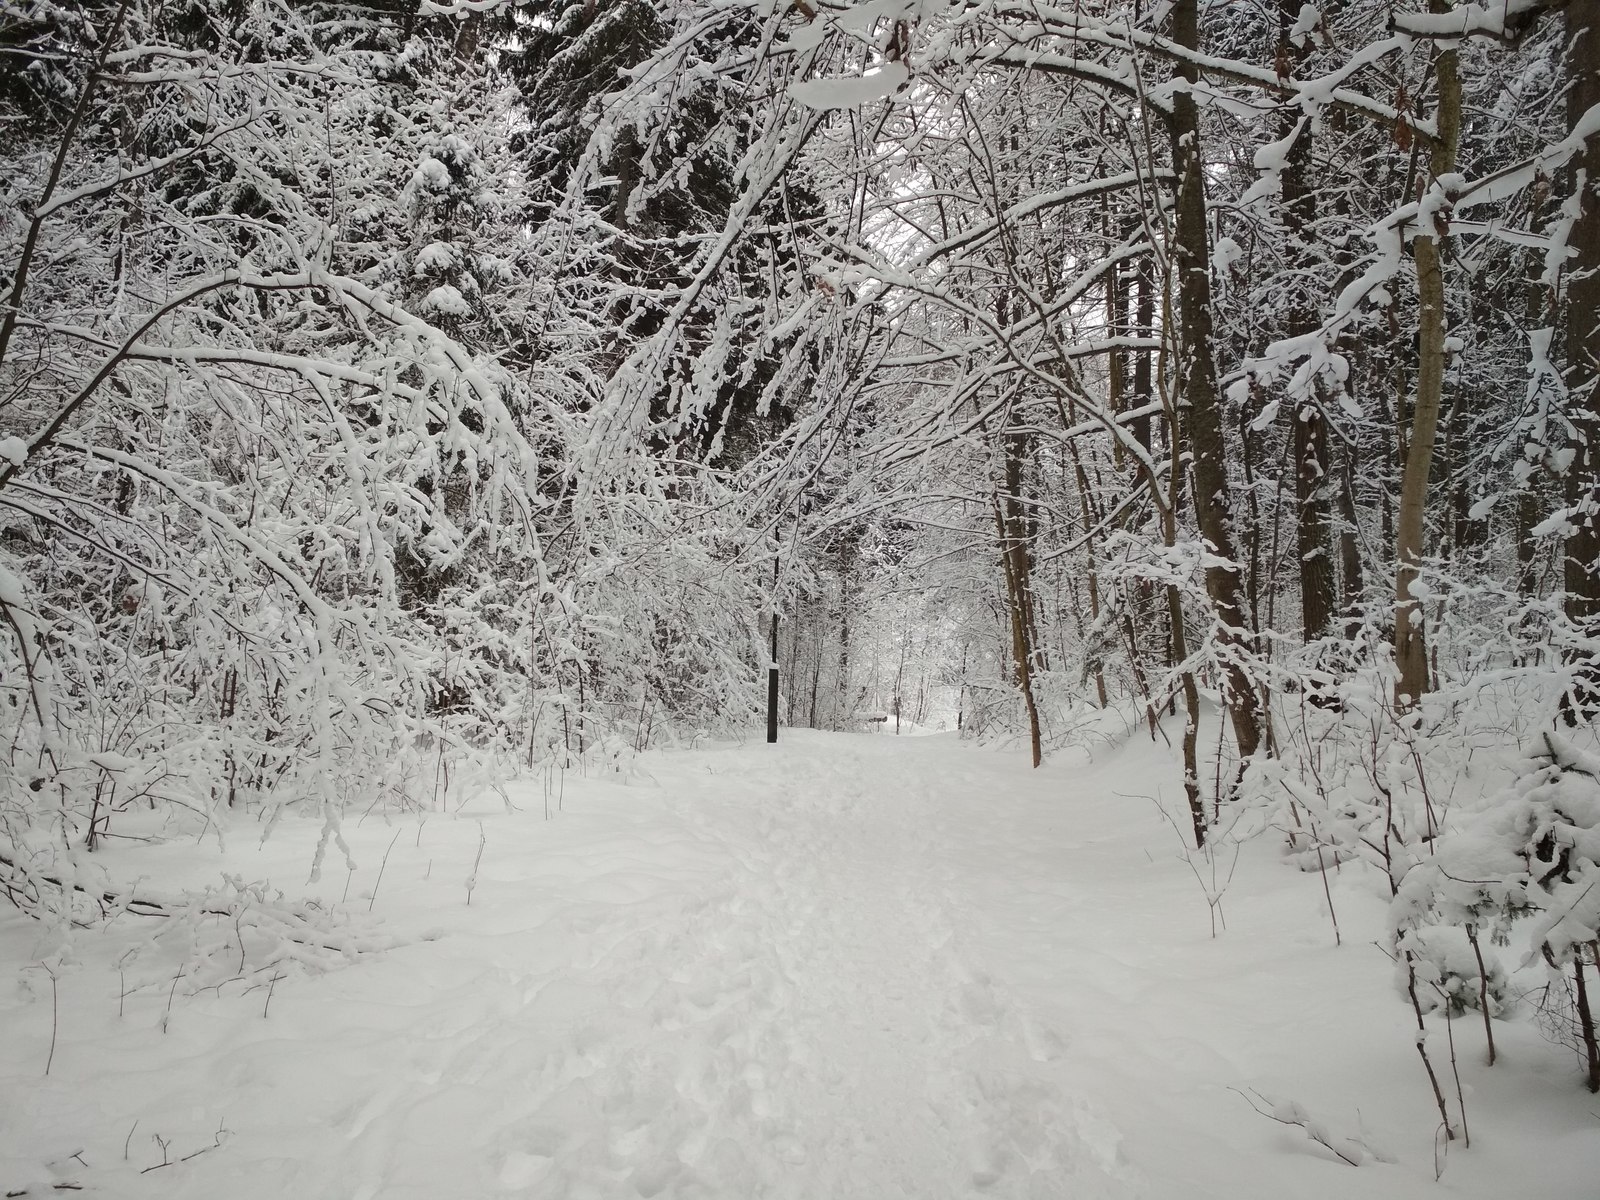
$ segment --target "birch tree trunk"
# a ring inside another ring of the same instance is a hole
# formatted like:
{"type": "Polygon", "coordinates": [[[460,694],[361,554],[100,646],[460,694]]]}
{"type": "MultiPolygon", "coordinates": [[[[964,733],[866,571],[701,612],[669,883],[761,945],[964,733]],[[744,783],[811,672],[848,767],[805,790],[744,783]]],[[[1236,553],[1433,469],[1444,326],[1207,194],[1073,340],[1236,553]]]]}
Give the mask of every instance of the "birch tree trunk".
{"type": "MultiPolygon", "coordinates": [[[[1432,216],[1425,216],[1414,243],[1419,306],[1419,337],[1416,397],[1407,445],[1396,526],[1397,578],[1396,582],[1395,651],[1398,673],[1394,695],[1398,709],[1414,706],[1428,690],[1428,667],[1423,606],[1411,591],[1418,578],[1424,546],[1427,490],[1433,462],[1442,397],[1447,325],[1442,257],[1445,232],[1432,216]]],[[[1438,95],[1436,122],[1438,134],[1430,153],[1431,181],[1454,171],[1461,115],[1461,92],[1456,49],[1439,50],[1435,61],[1438,95]]],[[[1431,0],[1430,11],[1448,12],[1448,4],[1431,0]]]]}

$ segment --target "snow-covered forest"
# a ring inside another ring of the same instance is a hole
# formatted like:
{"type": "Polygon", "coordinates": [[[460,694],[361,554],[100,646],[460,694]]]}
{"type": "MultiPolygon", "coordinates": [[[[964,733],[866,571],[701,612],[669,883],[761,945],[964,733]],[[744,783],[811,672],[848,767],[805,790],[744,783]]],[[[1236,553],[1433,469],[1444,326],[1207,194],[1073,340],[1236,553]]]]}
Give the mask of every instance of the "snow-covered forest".
{"type": "Polygon", "coordinates": [[[0,0],[0,1101],[0,1193],[203,1197],[1179,1197],[1600,1195],[1600,0],[1039,2],[911,0],[0,0]]]}

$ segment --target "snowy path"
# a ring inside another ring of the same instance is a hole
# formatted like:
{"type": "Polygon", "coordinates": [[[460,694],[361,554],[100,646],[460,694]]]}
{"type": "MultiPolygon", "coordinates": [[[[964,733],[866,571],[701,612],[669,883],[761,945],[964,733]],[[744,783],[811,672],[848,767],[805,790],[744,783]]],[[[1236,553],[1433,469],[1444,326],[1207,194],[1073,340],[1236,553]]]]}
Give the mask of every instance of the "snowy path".
{"type": "Polygon", "coordinates": [[[496,1124],[489,1155],[499,1168],[468,1188],[502,1187],[543,1196],[894,1197],[1121,1195],[1103,1182],[1121,1175],[1112,1146],[1085,1139],[1070,1118],[1070,1104],[1031,1068],[1049,1055],[1050,1035],[1031,1029],[964,950],[968,919],[940,885],[927,801],[940,764],[920,761],[887,739],[838,740],[823,754],[779,750],[751,769],[698,779],[682,768],[668,791],[693,835],[726,860],[723,878],[674,898],[618,905],[585,932],[595,957],[553,978],[536,969],[515,983],[521,1003],[458,1040],[429,1067],[415,1093],[387,1099],[358,1132],[374,1164],[390,1164],[367,1181],[370,1196],[439,1195],[456,1168],[435,1114],[495,1097],[497,1111],[474,1119],[496,1124]]]}
{"type": "MultiPolygon", "coordinates": [[[[39,1078],[50,1033],[50,992],[24,970],[0,1017],[16,1033],[0,1050],[0,1183],[10,1192],[66,1178],[101,1196],[324,1200],[630,1200],[633,1196],[712,1200],[1191,1200],[1504,1195],[1532,1172],[1552,1200],[1593,1194],[1540,1175],[1542,1162],[1563,1161],[1562,1180],[1600,1169],[1593,1118],[1548,1080],[1559,1059],[1527,1034],[1506,1033],[1510,1099],[1477,1115],[1501,1142],[1433,1180],[1431,1125],[1405,1023],[1372,947],[1331,948],[1317,888],[1260,853],[1225,903],[1231,932],[1212,941],[1207,909],[1173,832],[1140,793],[1163,785],[1171,764],[1147,747],[1031,772],[1013,755],[978,753],[951,740],[786,733],[784,743],[655,755],[630,786],[572,781],[563,813],[545,822],[536,788],[512,815],[490,808],[403,825],[373,909],[414,942],[372,961],[281,987],[264,1019],[260,992],[181,997],[163,1036],[166,993],[136,992],[117,1019],[116,972],[66,974],[54,1070],[39,1078]],[[1401,1163],[1352,1170],[1299,1136],[1251,1114],[1233,1088],[1284,1093],[1399,1152],[1401,1163]],[[481,825],[488,845],[470,908],[462,901],[481,825]]],[[[303,869],[304,847],[283,836],[229,850],[227,869],[286,878],[303,869]]],[[[369,897],[374,865],[396,834],[374,822],[350,829],[362,871],[324,883],[329,899],[369,897]]],[[[176,845],[137,851],[139,870],[217,870],[176,845]]],[[[27,926],[0,922],[0,950],[19,963],[31,953],[27,926]]],[[[1357,888],[1340,903],[1376,908],[1357,888]]]]}
{"type": "Polygon", "coordinates": [[[1086,1195],[1082,1182],[1119,1173],[1109,1146],[1090,1147],[1065,1114],[1065,1100],[1032,1068],[1050,1057],[1051,1039],[1004,999],[970,951],[972,920],[942,885],[930,798],[943,762],[914,757],[887,739],[859,739],[833,746],[827,755],[779,753],[783,782],[753,807],[748,800],[697,806],[693,816],[708,831],[724,831],[743,880],[716,920],[734,944],[719,945],[694,986],[716,990],[729,966],[761,983],[740,1001],[739,1030],[749,1041],[733,1053],[735,1086],[722,1114],[743,1125],[733,1141],[754,1150],[755,1175],[720,1194],[748,1194],[756,1179],[772,1181],[765,1194],[780,1196],[936,1197],[994,1189],[1006,1195],[1086,1195]],[[735,1067],[740,1057],[750,1064],[740,1082],[735,1067]]]}

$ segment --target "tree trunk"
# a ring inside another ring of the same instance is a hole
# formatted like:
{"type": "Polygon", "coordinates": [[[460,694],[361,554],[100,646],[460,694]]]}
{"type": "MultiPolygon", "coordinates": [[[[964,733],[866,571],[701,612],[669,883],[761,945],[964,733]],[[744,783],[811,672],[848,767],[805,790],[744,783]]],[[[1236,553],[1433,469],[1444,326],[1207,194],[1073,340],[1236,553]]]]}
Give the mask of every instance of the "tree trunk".
{"type": "MultiPolygon", "coordinates": [[[[1151,256],[1140,256],[1135,266],[1134,284],[1134,337],[1148,340],[1154,337],[1155,278],[1151,256]]],[[[1154,401],[1154,351],[1147,349],[1135,351],[1133,360],[1131,408],[1142,411],[1154,401]]],[[[1153,697],[1143,676],[1142,657],[1137,638],[1137,628],[1130,615],[1124,617],[1124,632],[1129,644],[1130,665],[1138,688],[1146,706],[1151,738],[1155,740],[1158,719],[1153,697]]],[[[1155,612],[1154,587],[1148,580],[1141,579],[1134,582],[1131,592],[1125,598],[1129,606],[1141,614],[1155,612]]],[[[1147,415],[1134,418],[1129,423],[1131,433],[1148,454],[1154,456],[1153,420],[1147,415]]]]}
{"type": "Polygon", "coordinates": [[[1325,419],[1318,404],[1308,403],[1299,406],[1295,417],[1296,500],[1297,504],[1296,539],[1300,572],[1301,614],[1304,640],[1309,643],[1327,634],[1331,623],[1335,589],[1332,558],[1330,551],[1330,518],[1327,490],[1329,479],[1328,433],[1325,419]]]}
{"type": "Polygon", "coordinates": [[[821,669],[823,657],[825,624],[819,619],[817,626],[809,701],[808,727],[815,729],[820,728],[818,709],[821,669]]]}
{"type": "Polygon", "coordinates": [[[836,731],[842,729],[854,710],[851,683],[851,638],[852,578],[856,548],[853,531],[847,530],[840,544],[838,559],[839,594],[833,622],[839,631],[839,647],[833,709],[829,716],[828,727],[836,731]]]}
{"type": "MultiPolygon", "coordinates": [[[[1426,503],[1442,399],[1447,325],[1442,257],[1443,230],[1427,216],[1414,244],[1419,304],[1419,341],[1416,397],[1406,449],[1396,529],[1397,578],[1396,582],[1395,651],[1398,673],[1395,691],[1396,707],[1406,708],[1416,704],[1428,689],[1428,665],[1422,603],[1412,595],[1424,549],[1426,503]]],[[[1456,49],[1439,50],[1435,62],[1438,92],[1436,119],[1438,134],[1431,153],[1430,169],[1432,180],[1454,171],[1461,101],[1456,49]]],[[[1432,0],[1430,11],[1448,12],[1448,4],[1432,0]]]]}
{"type": "MultiPolygon", "coordinates": [[[[1154,304],[1155,286],[1153,268],[1149,255],[1144,255],[1137,262],[1135,280],[1134,332],[1137,338],[1149,339],[1154,336],[1154,304]]],[[[1131,404],[1135,410],[1143,409],[1153,401],[1155,393],[1153,382],[1153,351],[1141,348],[1134,355],[1131,404]]],[[[1140,416],[1130,420],[1130,431],[1148,454],[1153,452],[1151,421],[1150,416],[1140,416]]]]}
{"type": "Polygon", "coordinates": [[[1515,516],[1517,547],[1517,587],[1520,596],[1531,597],[1536,594],[1539,572],[1537,562],[1539,539],[1532,533],[1544,516],[1538,495],[1531,490],[1523,490],[1517,494],[1515,516]]]}
{"type": "MultiPolygon", "coordinates": [[[[1307,644],[1327,634],[1331,623],[1335,589],[1330,535],[1328,430],[1318,395],[1295,398],[1290,410],[1293,423],[1296,497],[1296,526],[1303,636],[1307,644]]],[[[1304,253],[1315,234],[1317,199],[1308,184],[1313,139],[1309,122],[1291,144],[1280,179],[1284,232],[1290,253],[1304,253]]],[[[1318,328],[1318,315],[1303,287],[1296,286],[1289,300],[1285,332],[1291,337],[1306,336],[1318,328]]],[[[1291,45],[1288,36],[1301,8],[1299,0],[1280,0],[1277,61],[1296,65],[1306,57],[1306,52],[1291,45]]],[[[1282,118],[1279,136],[1288,136],[1303,118],[1299,108],[1291,108],[1282,118]]]]}
{"type": "MultiPolygon", "coordinates": [[[[1519,595],[1529,597],[1535,595],[1539,584],[1538,553],[1540,540],[1533,531],[1549,513],[1549,503],[1540,486],[1549,461],[1549,445],[1540,445],[1535,455],[1538,461],[1518,463],[1528,474],[1521,482],[1516,497],[1514,514],[1517,560],[1516,582],[1519,595]]],[[[1523,315],[1525,328],[1534,329],[1554,323],[1553,298],[1543,279],[1543,256],[1530,249],[1527,258],[1523,315]]],[[[1547,203],[1549,189],[1548,184],[1535,187],[1528,223],[1528,233],[1540,237],[1545,231],[1542,211],[1547,203]]]]}
{"type": "MultiPolygon", "coordinates": [[[[1129,324],[1128,299],[1129,281],[1120,263],[1107,272],[1106,282],[1107,336],[1113,340],[1127,337],[1129,324]]],[[[1107,364],[1108,407],[1113,414],[1121,414],[1127,405],[1128,352],[1118,346],[1110,351],[1107,364]]],[[[1113,441],[1113,461],[1119,471],[1124,467],[1125,449],[1120,441],[1113,441]]]]}
{"type": "MultiPolygon", "coordinates": [[[[994,498],[994,512],[999,542],[1001,566],[1007,590],[1013,664],[1017,685],[1022,694],[1028,718],[1032,764],[1036,768],[1042,763],[1042,740],[1040,719],[1033,685],[1034,665],[1033,625],[1030,613],[1032,606],[1027,546],[1020,520],[1012,509],[1021,507],[1015,495],[1010,493],[1004,500],[997,494],[994,498]]],[[[1021,485],[1020,437],[1007,433],[1006,438],[1006,478],[1008,488],[1021,485]]]]}
{"type": "Polygon", "coordinates": [[[484,19],[483,11],[470,11],[459,21],[453,47],[453,52],[458,69],[471,68],[478,53],[484,19]]]}
{"type": "MultiPolygon", "coordinates": [[[[1182,749],[1184,768],[1183,783],[1197,849],[1205,846],[1207,828],[1199,786],[1197,745],[1198,739],[1199,697],[1197,684],[1192,671],[1184,670],[1181,674],[1181,689],[1185,704],[1182,749]]],[[[1176,585],[1168,585],[1166,591],[1174,656],[1181,660],[1187,653],[1182,617],[1181,595],[1176,585]]]]}
{"type": "MultiPolygon", "coordinates": [[[[1180,675],[1180,685],[1184,703],[1184,724],[1182,737],[1183,783],[1197,849],[1205,847],[1207,826],[1200,788],[1198,769],[1199,695],[1194,672],[1185,666],[1180,675]]],[[[1176,546],[1181,472],[1181,447],[1175,437],[1171,447],[1168,502],[1162,515],[1163,543],[1169,548],[1176,546]]],[[[1169,632],[1169,651],[1174,665],[1186,662],[1188,655],[1180,589],[1170,582],[1165,589],[1169,632]]]]}
{"type": "MultiPolygon", "coordinates": [[[[1218,646],[1222,654],[1223,689],[1241,763],[1256,753],[1262,742],[1263,717],[1256,690],[1242,661],[1254,651],[1241,600],[1241,586],[1232,531],[1220,392],[1213,353],[1212,300],[1209,272],[1210,246],[1206,217],[1205,174],[1200,148],[1198,107],[1187,89],[1174,95],[1171,124],[1173,158],[1178,177],[1174,263],[1178,275],[1181,343],[1178,365],[1178,392],[1188,408],[1187,432],[1193,459],[1193,499],[1199,529],[1215,555],[1229,565],[1206,568],[1206,586],[1219,627],[1218,646]]],[[[1197,0],[1177,0],[1172,10],[1172,37],[1179,45],[1199,49],[1197,0]]],[[[1198,81],[1198,71],[1184,64],[1179,73],[1191,83],[1198,81]]]]}
{"type": "MultiPolygon", "coordinates": [[[[1069,442],[1068,446],[1073,460],[1080,501],[1080,508],[1084,525],[1087,566],[1087,587],[1090,621],[1097,626],[1101,613],[1096,546],[1096,539],[1092,532],[1096,522],[1097,514],[1090,498],[1089,482],[1075,445],[1069,442]]],[[[1097,657],[1094,670],[1097,699],[1102,710],[1108,706],[1108,695],[1103,667],[1097,657]]]]}
{"type": "MultiPolygon", "coordinates": [[[[1600,222],[1600,144],[1592,137],[1571,165],[1574,186],[1580,188],[1581,213],[1570,234],[1569,246],[1575,253],[1566,266],[1566,383],[1576,454],[1566,477],[1571,530],[1565,543],[1564,572],[1566,614],[1576,627],[1592,633],[1600,613],[1600,386],[1600,222]]],[[[1589,108],[1600,103],[1600,0],[1572,0],[1567,9],[1568,124],[1571,129],[1589,108]]],[[[1600,679],[1591,668],[1585,671],[1568,718],[1588,717],[1600,709],[1600,679]]]]}
{"type": "Polygon", "coordinates": [[[1340,522],[1339,546],[1341,565],[1341,587],[1340,600],[1343,611],[1353,619],[1363,598],[1364,586],[1362,563],[1358,538],[1357,515],[1354,492],[1357,460],[1357,451],[1353,445],[1346,445],[1343,452],[1337,499],[1340,522]]]}

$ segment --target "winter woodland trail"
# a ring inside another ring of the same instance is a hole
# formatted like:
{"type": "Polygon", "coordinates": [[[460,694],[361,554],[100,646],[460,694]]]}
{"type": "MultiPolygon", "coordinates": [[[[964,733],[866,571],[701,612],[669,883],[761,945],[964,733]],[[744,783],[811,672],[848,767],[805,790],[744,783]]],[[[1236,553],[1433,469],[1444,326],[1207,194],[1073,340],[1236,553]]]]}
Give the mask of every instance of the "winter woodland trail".
{"type": "MultiPolygon", "coordinates": [[[[630,1200],[946,1200],[1265,1200],[1506,1195],[1533,1176],[1552,1200],[1589,1194],[1538,1174],[1558,1159],[1592,1180],[1600,1155],[1586,1115],[1548,1084],[1552,1060],[1536,1041],[1506,1033],[1508,1109],[1477,1114],[1503,1143],[1433,1179],[1432,1124],[1405,1021],[1371,946],[1332,947],[1318,887],[1261,850],[1223,904],[1230,931],[1211,939],[1209,908],[1173,829],[1146,796],[1175,781],[1168,755],[1144,745],[1030,769],[1018,756],[975,751],[951,739],[785,732],[783,742],[654,754],[626,785],[574,780],[552,820],[536,787],[510,812],[488,803],[396,827],[351,823],[358,872],[329,871],[328,897],[372,898],[377,859],[391,853],[373,907],[409,944],[341,970],[285,983],[272,998],[222,989],[171,1005],[165,986],[121,998],[82,975],[64,977],[53,1072],[39,1078],[51,1032],[51,994],[35,978],[0,1008],[9,1038],[0,1060],[0,1181],[8,1192],[69,1178],[91,1195],[294,1200],[630,1200]],[[1288,1095],[1401,1157],[1355,1171],[1293,1131],[1252,1114],[1236,1089],[1288,1095]],[[463,888],[483,830],[485,851],[468,907],[463,888]]],[[[260,849],[245,835],[227,850],[227,870],[303,873],[303,847],[280,835],[260,849]]],[[[195,852],[176,846],[138,850],[140,868],[176,872],[195,852]]],[[[1378,905],[1350,880],[1342,919],[1378,905]]],[[[24,926],[0,923],[0,946],[20,957],[24,926]]]]}
{"type": "MultiPolygon", "coordinates": [[[[939,838],[929,800],[948,761],[889,738],[808,739],[759,756],[694,756],[661,780],[689,830],[725,860],[726,872],[713,886],[660,900],[618,904],[585,932],[595,947],[593,960],[551,979],[536,969],[519,982],[521,1002],[450,1047],[423,1080],[516,1099],[499,1113],[491,1156],[497,1188],[553,1197],[663,1196],[924,1198],[976,1195],[1089,1197],[1135,1195],[1106,1124],[1083,1119],[1046,1070],[1054,1044],[984,971],[971,916],[941,881],[939,838]]],[[[368,1196],[436,1196],[450,1186],[448,1144],[430,1143],[415,1106],[440,1107],[420,1091],[384,1106],[385,1129],[362,1128],[376,1163],[402,1161],[369,1180],[368,1196]]]]}

